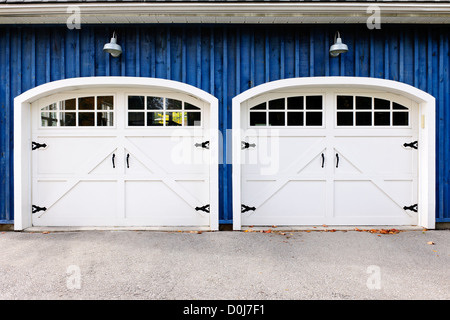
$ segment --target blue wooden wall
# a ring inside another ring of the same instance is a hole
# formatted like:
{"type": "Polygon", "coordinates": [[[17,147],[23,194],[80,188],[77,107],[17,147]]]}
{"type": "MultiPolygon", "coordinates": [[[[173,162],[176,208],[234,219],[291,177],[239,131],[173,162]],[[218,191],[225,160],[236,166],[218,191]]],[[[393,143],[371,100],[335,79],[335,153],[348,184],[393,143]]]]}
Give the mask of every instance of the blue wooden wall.
{"type": "MultiPolygon", "coordinates": [[[[324,76],[362,76],[396,80],[410,84],[431,94],[437,99],[437,196],[437,222],[450,222],[450,192],[448,186],[450,175],[450,151],[449,46],[450,27],[426,25],[382,25],[380,30],[369,30],[363,25],[338,26],[343,40],[349,47],[349,51],[338,58],[329,58],[328,51],[336,31],[335,25],[186,25],[92,26],[82,25],[82,30],[70,30],[63,26],[0,26],[0,223],[11,223],[13,219],[13,98],[23,92],[43,83],[67,78],[93,76],[131,76],[164,78],[188,83],[215,95],[220,101],[220,129],[224,132],[231,127],[231,101],[234,96],[254,86],[273,80],[295,77],[324,76]],[[103,45],[108,41],[115,30],[124,53],[118,58],[113,58],[102,51],[103,45]]],[[[220,223],[232,223],[231,165],[226,160],[231,141],[225,137],[224,163],[219,166],[220,178],[220,223]]]]}

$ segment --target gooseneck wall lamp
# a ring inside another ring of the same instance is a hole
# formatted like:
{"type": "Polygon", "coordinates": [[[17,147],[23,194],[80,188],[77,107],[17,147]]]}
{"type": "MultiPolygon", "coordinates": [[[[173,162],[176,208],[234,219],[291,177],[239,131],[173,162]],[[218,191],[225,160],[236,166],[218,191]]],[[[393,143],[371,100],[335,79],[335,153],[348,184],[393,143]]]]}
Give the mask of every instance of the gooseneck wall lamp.
{"type": "Polygon", "coordinates": [[[334,44],[330,46],[329,52],[331,57],[335,57],[339,56],[340,53],[344,53],[348,51],[348,47],[346,44],[342,43],[342,40],[338,31],[335,35],[334,42],[334,44]]]}
{"type": "Polygon", "coordinates": [[[117,44],[117,38],[115,33],[114,31],[113,36],[110,41],[111,42],[104,45],[103,51],[107,52],[111,54],[111,56],[116,57],[120,56],[122,52],[121,46],[117,44]]]}

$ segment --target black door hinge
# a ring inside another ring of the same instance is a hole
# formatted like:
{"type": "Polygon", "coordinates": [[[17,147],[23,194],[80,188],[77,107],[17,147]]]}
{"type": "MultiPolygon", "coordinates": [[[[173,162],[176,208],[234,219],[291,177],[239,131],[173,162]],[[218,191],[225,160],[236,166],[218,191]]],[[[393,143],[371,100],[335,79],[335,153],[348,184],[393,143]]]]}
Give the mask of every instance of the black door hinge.
{"type": "Polygon", "coordinates": [[[209,213],[210,211],[210,205],[208,204],[206,205],[205,205],[201,207],[195,207],[195,210],[198,211],[203,211],[209,213]]]}
{"type": "Polygon", "coordinates": [[[403,146],[404,147],[406,148],[407,147],[415,149],[418,149],[418,141],[414,141],[409,143],[404,143],[403,146]]]}
{"type": "Polygon", "coordinates": [[[195,147],[200,147],[202,148],[209,149],[209,144],[210,142],[208,141],[204,141],[206,142],[199,143],[195,143],[195,147]]]}
{"type": "Polygon", "coordinates": [[[46,148],[47,146],[44,142],[43,144],[32,141],[32,150],[35,150],[41,148],[46,148]]]}
{"type": "Polygon", "coordinates": [[[48,209],[45,207],[41,207],[34,205],[32,205],[32,213],[36,213],[40,211],[45,211],[48,209]]]}
{"type": "Polygon", "coordinates": [[[248,211],[255,211],[256,209],[255,207],[245,206],[247,205],[241,204],[241,213],[244,213],[248,211]]]}
{"type": "Polygon", "coordinates": [[[241,148],[242,150],[245,149],[252,147],[253,147],[257,146],[253,143],[252,144],[244,141],[241,141],[241,148]]]}
{"type": "Polygon", "coordinates": [[[405,210],[409,210],[414,212],[418,212],[418,204],[414,204],[410,206],[404,206],[403,209],[405,210]]]}

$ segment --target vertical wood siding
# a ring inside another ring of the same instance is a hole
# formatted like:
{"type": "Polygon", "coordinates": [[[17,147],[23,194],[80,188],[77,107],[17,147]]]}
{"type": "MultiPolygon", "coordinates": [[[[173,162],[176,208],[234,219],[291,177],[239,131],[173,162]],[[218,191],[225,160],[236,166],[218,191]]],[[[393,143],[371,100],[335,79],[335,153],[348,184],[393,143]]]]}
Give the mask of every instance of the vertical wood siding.
{"type": "MultiPolygon", "coordinates": [[[[336,30],[334,26],[308,25],[285,26],[225,25],[197,25],[103,26],[82,26],[82,30],[69,30],[64,26],[0,27],[0,223],[13,222],[13,99],[21,93],[46,82],[75,77],[98,76],[131,76],[164,78],[184,82],[202,89],[216,96],[220,102],[220,130],[224,133],[231,128],[231,101],[234,96],[252,87],[266,82],[284,78],[318,76],[360,76],[381,78],[400,81],[412,85],[429,93],[437,98],[436,123],[437,134],[436,217],[438,222],[450,222],[450,192],[448,186],[450,175],[450,115],[449,42],[450,28],[446,26],[415,25],[407,26],[382,26],[382,30],[369,30],[360,25],[340,27],[341,37],[351,50],[337,58],[330,58],[328,52],[336,30]],[[124,53],[118,58],[113,58],[102,51],[103,45],[108,41],[115,30],[124,53]]],[[[231,140],[224,134],[224,150],[219,168],[220,180],[220,223],[231,223],[232,218],[231,187],[231,165],[226,160],[229,155],[231,140]]]]}

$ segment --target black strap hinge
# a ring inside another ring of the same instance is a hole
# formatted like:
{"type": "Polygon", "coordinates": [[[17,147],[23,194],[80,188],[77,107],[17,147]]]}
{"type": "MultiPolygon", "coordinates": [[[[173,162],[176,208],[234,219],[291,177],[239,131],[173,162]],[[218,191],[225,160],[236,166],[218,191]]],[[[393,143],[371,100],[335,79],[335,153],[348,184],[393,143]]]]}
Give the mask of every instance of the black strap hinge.
{"type": "Polygon", "coordinates": [[[256,209],[255,207],[251,207],[243,204],[241,204],[241,213],[244,213],[248,211],[255,211],[256,209]]]}
{"type": "Polygon", "coordinates": [[[48,146],[44,143],[39,143],[32,141],[32,150],[35,150],[41,148],[45,148],[48,146]]]}
{"type": "Polygon", "coordinates": [[[195,210],[198,211],[203,211],[209,213],[210,211],[210,205],[208,204],[200,207],[195,207],[195,210]]]}
{"type": "Polygon", "coordinates": [[[404,143],[403,146],[404,147],[406,148],[407,147],[415,149],[418,149],[418,141],[414,141],[409,143],[404,143]]]}
{"type": "Polygon", "coordinates": [[[200,147],[202,148],[209,149],[209,144],[210,142],[208,141],[204,141],[206,142],[199,143],[195,143],[195,147],[200,147]]]}
{"type": "Polygon", "coordinates": [[[32,205],[32,213],[36,213],[40,211],[45,211],[48,209],[45,207],[41,207],[34,205],[32,205]]]}
{"type": "Polygon", "coordinates": [[[403,209],[405,210],[409,210],[414,212],[418,212],[418,204],[414,204],[410,206],[404,206],[403,209]]]}
{"type": "Polygon", "coordinates": [[[253,143],[249,143],[244,141],[241,141],[241,148],[242,150],[245,149],[252,147],[256,147],[257,146],[253,143]]]}

